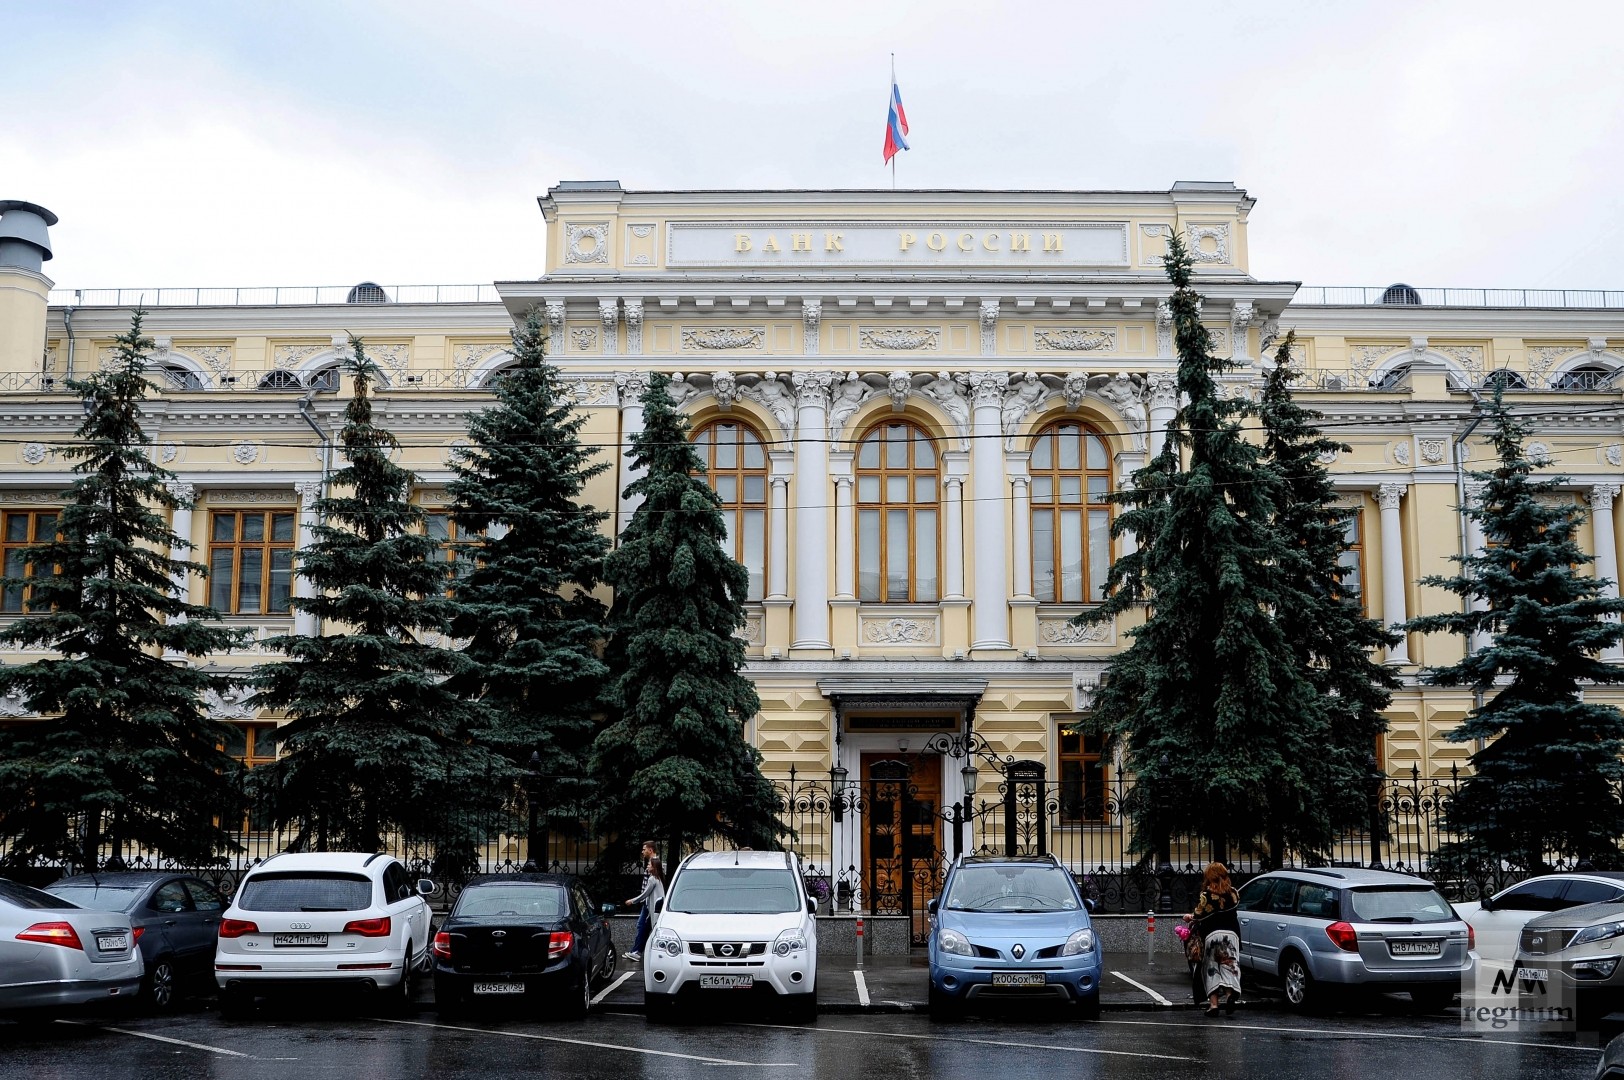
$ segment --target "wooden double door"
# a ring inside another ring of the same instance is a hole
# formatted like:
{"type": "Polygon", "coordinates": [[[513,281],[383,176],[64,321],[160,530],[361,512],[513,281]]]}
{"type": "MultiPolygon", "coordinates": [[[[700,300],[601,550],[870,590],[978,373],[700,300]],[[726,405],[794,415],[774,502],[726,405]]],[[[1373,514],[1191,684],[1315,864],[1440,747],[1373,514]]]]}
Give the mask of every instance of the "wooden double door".
{"type": "Polygon", "coordinates": [[[913,943],[924,944],[929,932],[927,904],[939,891],[945,868],[942,841],[941,756],[884,752],[861,754],[861,777],[863,810],[863,866],[868,912],[877,915],[909,915],[913,943]]]}

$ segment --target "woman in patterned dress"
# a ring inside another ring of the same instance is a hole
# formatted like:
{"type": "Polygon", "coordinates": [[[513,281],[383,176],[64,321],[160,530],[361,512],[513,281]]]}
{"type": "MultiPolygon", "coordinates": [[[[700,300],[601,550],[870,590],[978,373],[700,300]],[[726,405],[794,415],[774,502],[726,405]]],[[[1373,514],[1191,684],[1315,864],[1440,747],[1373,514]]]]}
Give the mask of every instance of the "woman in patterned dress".
{"type": "Polygon", "coordinates": [[[1231,1012],[1240,1002],[1241,983],[1238,962],[1240,948],[1237,915],[1238,895],[1223,864],[1215,862],[1208,865],[1204,873],[1203,888],[1194,911],[1183,918],[1193,923],[1193,931],[1201,936],[1202,946],[1201,970],[1209,1005],[1206,1011],[1208,1017],[1217,1016],[1221,999],[1225,1012],[1231,1012]]]}

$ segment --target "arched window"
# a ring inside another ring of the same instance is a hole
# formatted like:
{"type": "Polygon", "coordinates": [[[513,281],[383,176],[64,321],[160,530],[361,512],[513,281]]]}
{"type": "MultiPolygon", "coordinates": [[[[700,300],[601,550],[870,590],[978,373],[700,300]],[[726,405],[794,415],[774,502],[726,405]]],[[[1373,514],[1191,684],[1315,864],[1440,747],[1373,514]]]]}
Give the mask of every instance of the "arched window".
{"type": "Polygon", "coordinates": [[[937,451],[925,430],[905,421],[890,421],[872,428],[859,443],[856,468],[857,568],[859,600],[875,602],[936,602],[940,597],[939,567],[940,473],[937,451]]]}
{"type": "Polygon", "coordinates": [[[277,370],[266,373],[258,382],[258,390],[299,390],[304,388],[297,374],[293,372],[284,370],[277,370]]]}
{"type": "Polygon", "coordinates": [[[1063,420],[1046,426],[1034,439],[1030,464],[1034,594],[1041,603],[1099,603],[1111,559],[1110,529],[1111,509],[1106,497],[1112,489],[1109,456],[1103,438],[1078,420],[1063,420]]]}
{"type": "Polygon", "coordinates": [[[707,468],[705,479],[721,500],[733,556],[749,570],[749,583],[746,600],[758,601],[765,595],[768,468],[760,435],[749,426],[733,420],[715,420],[701,426],[693,436],[693,444],[707,468]]]}

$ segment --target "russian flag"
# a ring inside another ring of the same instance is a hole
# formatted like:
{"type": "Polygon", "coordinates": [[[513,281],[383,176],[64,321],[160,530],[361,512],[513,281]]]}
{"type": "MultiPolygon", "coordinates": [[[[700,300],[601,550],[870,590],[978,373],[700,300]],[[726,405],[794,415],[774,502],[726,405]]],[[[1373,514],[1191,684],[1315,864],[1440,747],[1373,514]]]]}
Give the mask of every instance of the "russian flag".
{"type": "Polygon", "coordinates": [[[910,149],[905,137],[909,129],[898,86],[893,79],[884,147],[884,163],[890,163],[893,157],[900,151],[910,149]]]}

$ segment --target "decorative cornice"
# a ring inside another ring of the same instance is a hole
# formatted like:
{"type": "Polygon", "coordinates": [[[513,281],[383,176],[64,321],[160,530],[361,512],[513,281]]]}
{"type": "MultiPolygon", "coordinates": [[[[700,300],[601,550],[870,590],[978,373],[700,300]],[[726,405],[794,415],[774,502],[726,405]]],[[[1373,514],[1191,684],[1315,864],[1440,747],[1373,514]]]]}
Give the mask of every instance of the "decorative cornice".
{"type": "Polygon", "coordinates": [[[1060,328],[1034,331],[1035,351],[1098,352],[1116,351],[1117,346],[1117,331],[1113,329],[1060,328]]]}
{"type": "Polygon", "coordinates": [[[735,350],[762,351],[765,347],[765,327],[684,327],[681,332],[681,347],[686,350],[735,350]]]}

